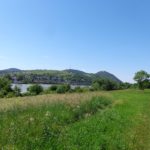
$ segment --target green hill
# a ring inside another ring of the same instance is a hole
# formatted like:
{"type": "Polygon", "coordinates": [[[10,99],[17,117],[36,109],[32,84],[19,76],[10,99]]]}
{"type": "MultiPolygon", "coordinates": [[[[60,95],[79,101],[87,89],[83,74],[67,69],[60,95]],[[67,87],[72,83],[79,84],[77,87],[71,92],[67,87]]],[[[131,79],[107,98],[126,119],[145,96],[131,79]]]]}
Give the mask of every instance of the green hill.
{"type": "Polygon", "coordinates": [[[119,79],[114,75],[110,73],[105,71],[101,71],[97,73],[87,73],[79,70],[69,69],[60,71],[56,70],[22,70],[14,68],[9,68],[11,69],[2,70],[0,71],[0,75],[5,75],[9,76],[10,80],[11,78],[13,82],[22,83],[41,83],[54,84],[58,84],[65,83],[77,85],[91,85],[92,82],[97,79],[106,79],[119,83],[121,83],[121,80],[119,79]]]}

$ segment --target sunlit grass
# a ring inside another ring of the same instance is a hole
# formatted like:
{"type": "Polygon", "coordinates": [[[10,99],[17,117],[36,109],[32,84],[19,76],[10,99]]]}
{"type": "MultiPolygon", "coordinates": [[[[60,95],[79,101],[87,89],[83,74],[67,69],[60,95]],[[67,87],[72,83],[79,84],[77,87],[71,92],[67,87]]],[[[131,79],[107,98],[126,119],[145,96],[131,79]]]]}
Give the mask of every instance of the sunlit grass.
{"type": "Polygon", "coordinates": [[[125,150],[150,150],[150,108],[149,110],[150,102],[150,91],[148,90],[143,91],[135,90],[125,90],[123,91],[99,92],[76,93],[70,94],[53,94],[19,98],[1,99],[0,114],[0,149],[9,150],[13,149],[16,150],[47,150],[51,149],[60,150],[125,150]]]}
{"type": "Polygon", "coordinates": [[[6,111],[10,109],[12,109],[16,107],[21,107],[25,109],[25,108],[43,105],[46,104],[56,103],[59,102],[64,102],[73,105],[79,104],[81,102],[86,101],[93,97],[94,96],[108,96],[106,97],[112,96],[107,92],[88,92],[84,93],[76,93],[68,94],[70,93],[64,94],[50,94],[35,96],[20,97],[16,98],[4,98],[0,99],[0,111],[6,111]]]}

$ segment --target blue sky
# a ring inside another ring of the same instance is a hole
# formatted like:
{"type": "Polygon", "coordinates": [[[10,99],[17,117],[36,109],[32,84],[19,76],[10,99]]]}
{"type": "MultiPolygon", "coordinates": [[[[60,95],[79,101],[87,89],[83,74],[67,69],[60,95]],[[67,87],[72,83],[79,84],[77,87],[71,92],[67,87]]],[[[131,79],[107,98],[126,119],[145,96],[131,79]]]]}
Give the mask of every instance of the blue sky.
{"type": "Polygon", "coordinates": [[[1,0],[0,3],[0,69],[15,67],[22,69],[57,69],[61,70],[69,68],[79,69],[88,72],[96,72],[102,70],[108,71],[114,74],[122,80],[131,82],[135,72],[142,69],[150,72],[150,63],[149,59],[150,53],[150,1],[148,0],[1,0]]]}

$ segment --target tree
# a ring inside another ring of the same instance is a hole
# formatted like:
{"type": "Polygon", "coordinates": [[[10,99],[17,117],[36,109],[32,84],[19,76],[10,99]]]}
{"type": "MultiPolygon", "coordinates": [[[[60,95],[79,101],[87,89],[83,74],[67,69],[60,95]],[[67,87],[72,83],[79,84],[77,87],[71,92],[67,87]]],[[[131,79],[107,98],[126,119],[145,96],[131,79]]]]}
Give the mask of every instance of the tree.
{"type": "Polygon", "coordinates": [[[147,87],[145,87],[145,82],[149,81],[149,79],[150,75],[145,71],[143,70],[136,72],[134,78],[135,81],[137,82],[139,89],[143,90],[147,87]]]}
{"type": "Polygon", "coordinates": [[[16,96],[20,96],[21,94],[21,89],[19,87],[15,86],[13,90],[13,91],[15,95],[16,96]]]}
{"type": "Polygon", "coordinates": [[[40,85],[36,84],[34,85],[30,85],[32,86],[28,87],[27,91],[32,95],[37,95],[43,92],[43,87],[40,85]]]}
{"type": "Polygon", "coordinates": [[[8,78],[4,77],[1,77],[0,80],[0,97],[4,97],[10,92],[12,92],[11,83],[11,82],[8,78]]]}
{"type": "Polygon", "coordinates": [[[63,85],[59,85],[57,88],[56,92],[60,94],[67,92],[66,91],[64,86],[63,85]]]}
{"type": "Polygon", "coordinates": [[[93,89],[96,90],[107,90],[105,91],[113,90],[117,90],[118,88],[117,82],[116,84],[115,82],[105,79],[97,79],[99,80],[95,80],[92,85],[93,89]]]}
{"type": "Polygon", "coordinates": [[[125,83],[120,83],[119,86],[120,89],[128,89],[132,87],[132,84],[127,82],[123,82],[125,83]]]}
{"type": "Polygon", "coordinates": [[[64,93],[68,92],[71,88],[69,84],[62,84],[64,85],[59,85],[56,90],[57,93],[64,93]]]}

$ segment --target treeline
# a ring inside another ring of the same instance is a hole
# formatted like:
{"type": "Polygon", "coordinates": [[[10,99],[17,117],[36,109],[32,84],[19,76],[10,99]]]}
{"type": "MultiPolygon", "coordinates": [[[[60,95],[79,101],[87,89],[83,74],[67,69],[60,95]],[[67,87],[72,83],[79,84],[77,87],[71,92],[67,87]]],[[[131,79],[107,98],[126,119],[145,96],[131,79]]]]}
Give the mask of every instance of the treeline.
{"type": "Polygon", "coordinates": [[[5,76],[11,80],[12,80],[13,83],[32,84],[41,84],[39,83],[46,84],[63,84],[80,85],[91,85],[93,81],[97,80],[98,79],[108,79],[117,82],[121,82],[119,79],[112,74],[109,73],[105,71],[101,71],[97,73],[87,73],[82,71],[69,69],[69,70],[60,71],[48,70],[30,70],[14,72],[8,72],[0,73],[1,76],[5,76]]]}
{"type": "Polygon", "coordinates": [[[92,84],[91,86],[83,87],[78,86],[73,89],[71,87],[69,84],[65,84],[53,85],[46,89],[45,89],[39,84],[34,84],[29,87],[28,88],[26,93],[21,93],[21,89],[19,89],[16,85],[13,89],[11,85],[11,80],[5,77],[1,77],[3,78],[0,78],[0,98],[8,97],[6,98],[21,96],[32,96],[41,94],[45,94],[58,93],[58,94],[65,93],[72,93],[76,92],[80,93],[90,91],[96,91],[105,90],[107,91],[112,90],[125,89],[130,88],[130,84],[125,83],[121,83],[119,84],[116,82],[111,81],[109,80],[103,79],[95,80],[92,84]]]}
{"type": "Polygon", "coordinates": [[[142,90],[147,89],[145,88],[149,89],[150,87],[150,74],[147,72],[143,70],[136,72],[134,78],[134,79],[137,83],[138,88],[142,90]]]}
{"type": "Polygon", "coordinates": [[[73,89],[71,88],[70,84],[65,84],[53,85],[48,88],[49,89],[45,89],[39,84],[34,84],[29,87],[28,88],[26,93],[21,93],[21,89],[19,89],[16,85],[13,89],[11,85],[12,82],[9,76],[1,77],[0,80],[0,98],[8,97],[26,96],[43,94],[60,93],[58,94],[65,93],[81,92],[94,91],[100,91],[105,90],[103,91],[117,90],[121,90],[125,89],[134,88],[132,89],[138,88],[142,90],[143,90],[146,88],[150,88],[150,74],[149,74],[145,71],[137,71],[139,72],[135,73],[134,79],[137,83],[132,84],[130,83],[120,83],[116,82],[106,79],[97,79],[92,82],[91,86],[83,87],[78,86],[73,89]]]}
{"type": "Polygon", "coordinates": [[[23,72],[25,73],[19,73],[7,74],[3,75],[8,78],[13,82],[15,83],[30,84],[41,84],[39,83],[46,84],[62,84],[64,83],[80,85],[91,85],[92,83],[93,77],[86,76],[82,74],[73,74],[60,72],[48,73],[43,73],[45,72],[40,73],[32,72],[34,73],[27,72],[29,73],[23,72]]]}
{"type": "Polygon", "coordinates": [[[16,96],[14,97],[21,96],[21,91],[16,85],[14,89],[12,89],[11,84],[11,80],[9,80],[9,79],[5,77],[1,77],[0,80],[0,98],[8,97],[12,97],[16,96]]]}

